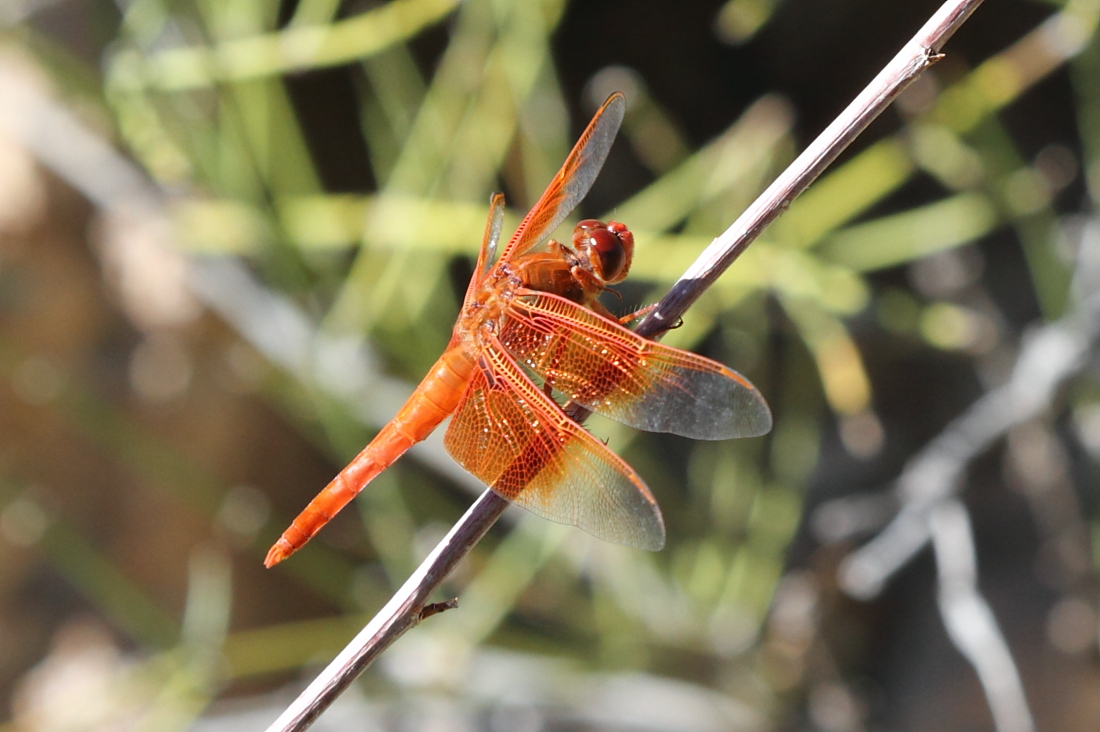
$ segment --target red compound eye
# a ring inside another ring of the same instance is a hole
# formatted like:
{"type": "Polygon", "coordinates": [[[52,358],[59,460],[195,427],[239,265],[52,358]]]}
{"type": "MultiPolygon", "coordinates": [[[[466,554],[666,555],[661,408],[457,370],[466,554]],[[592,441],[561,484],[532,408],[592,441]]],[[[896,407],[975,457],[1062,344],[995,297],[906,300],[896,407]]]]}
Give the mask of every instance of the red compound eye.
{"type": "Polygon", "coordinates": [[[618,236],[604,228],[591,231],[590,240],[599,256],[602,279],[609,281],[613,281],[622,268],[625,258],[625,254],[622,243],[618,236]]]}
{"type": "Polygon", "coordinates": [[[595,274],[604,282],[615,283],[625,278],[632,257],[633,243],[632,235],[625,225],[617,222],[604,223],[593,219],[580,221],[574,232],[573,241],[578,250],[586,254],[595,274]]]}

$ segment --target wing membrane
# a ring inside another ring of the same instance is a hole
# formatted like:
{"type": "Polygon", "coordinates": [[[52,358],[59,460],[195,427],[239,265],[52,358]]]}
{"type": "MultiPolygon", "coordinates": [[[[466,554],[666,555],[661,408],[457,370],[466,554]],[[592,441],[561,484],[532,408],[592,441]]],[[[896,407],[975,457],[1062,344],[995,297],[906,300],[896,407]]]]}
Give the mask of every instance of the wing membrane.
{"type": "Polygon", "coordinates": [[[504,194],[496,193],[491,196],[490,209],[476,270],[479,278],[484,276],[492,265],[494,261],[504,218],[504,194]]]}
{"type": "Polygon", "coordinates": [[[455,460],[506,499],[542,517],[576,526],[604,540],[651,550],[660,549],[664,543],[664,525],[658,506],[639,476],[601,442],[563,414],[556,404],[538,389],[500,346],[487,349],[445,436],[445,446],[455,460]]]}
{"type": "Polygon", "coordinates": [[[537,202],[518,227],[501,258],[509,259],[524,253],[547,237],[571,212],[587,194],[605,161],[625,113],[625,98],[619,91],[609,97],[598,111],[576,144],[560,170],[537,202]]]}
{"type": "Polygon", "coordinates": [[[477,286],[491,267],[493,263],[503,223],[505,198],[502,193],[496,193],[491,196],[489,212],[482,242],[479,251],[478,259],[465,296],[465,303],[469,302],[477,286]]]}
{"type": "Polygon", "coordinates": [[[509,317],[499,339],[509,353],[569,398],[595,412],[642,430],[671,433],[698,439],[724,439],[762,435],[771,429],[771,414],[762,396],[745,378],[715,361],[640,337],[633,332],[560,296],[524,289],[509,307],[509,317]]]}

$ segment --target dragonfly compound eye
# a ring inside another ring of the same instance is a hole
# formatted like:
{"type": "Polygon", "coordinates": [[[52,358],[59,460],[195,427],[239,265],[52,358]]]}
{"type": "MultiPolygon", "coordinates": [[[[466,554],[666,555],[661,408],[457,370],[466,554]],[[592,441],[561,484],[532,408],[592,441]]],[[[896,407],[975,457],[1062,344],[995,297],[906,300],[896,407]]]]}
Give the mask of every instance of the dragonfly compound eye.
{"type": "Polygon", "coordinates": [[[593,219],[588,219],[580,222],[575,229],[573,237],[574,244],[588,259],[594,272],[602,281],[613,284],[622,280],[626,277],[631,262],[633,250],[633,235],[625,225],[617,222],[604,223],[593,219]]]}

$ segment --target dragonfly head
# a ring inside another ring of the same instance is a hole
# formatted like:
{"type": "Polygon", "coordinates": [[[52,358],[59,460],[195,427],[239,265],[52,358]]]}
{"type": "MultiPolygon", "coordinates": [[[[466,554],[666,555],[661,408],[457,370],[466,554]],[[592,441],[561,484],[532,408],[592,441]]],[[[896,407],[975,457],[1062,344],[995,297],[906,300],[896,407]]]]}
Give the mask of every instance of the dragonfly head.
{"type": "Polygon", "coordinates": [[[631,264],[634,244],[632,234],[625,224],[613,221],[606,223],[593,219],[587,219],[578,223],[573,232],[573,244],[585,265],[602,284],[615,284],[626,278],[631,264]]]}

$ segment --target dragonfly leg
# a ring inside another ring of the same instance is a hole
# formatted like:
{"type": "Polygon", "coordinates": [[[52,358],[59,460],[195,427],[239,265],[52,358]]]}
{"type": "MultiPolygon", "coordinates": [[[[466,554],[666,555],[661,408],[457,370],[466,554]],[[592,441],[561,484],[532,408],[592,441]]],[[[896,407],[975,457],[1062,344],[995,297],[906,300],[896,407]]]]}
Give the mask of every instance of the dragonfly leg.
{"type": "MultiPolygon", "coordinates": [[[[621,325],[625,325],[643,317],[656,308],[656,304],[651,304],[624,316],[616,318],[617,322],[621,325]]],[[[679,323],[672,327],[678,327],[683,323],[679,323]]]]}

